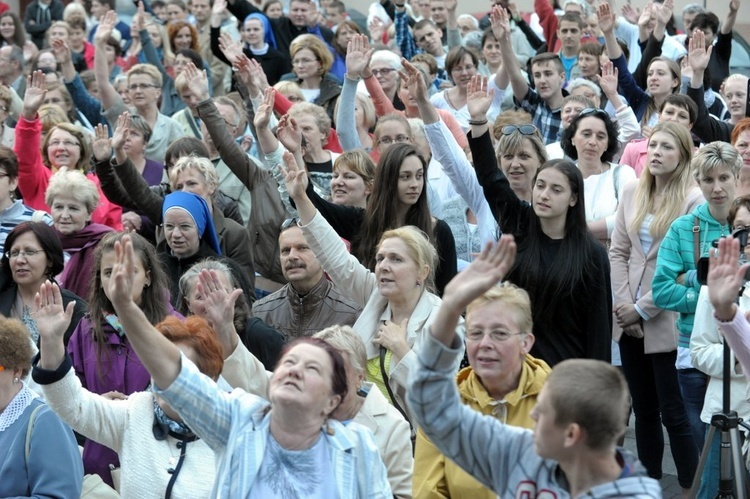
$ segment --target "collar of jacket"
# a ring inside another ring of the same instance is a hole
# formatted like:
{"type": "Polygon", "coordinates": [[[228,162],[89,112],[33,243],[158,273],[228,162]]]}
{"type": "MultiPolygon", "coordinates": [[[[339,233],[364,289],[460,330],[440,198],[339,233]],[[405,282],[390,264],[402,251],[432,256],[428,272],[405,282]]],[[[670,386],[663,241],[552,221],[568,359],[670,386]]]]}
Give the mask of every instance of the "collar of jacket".
{"type": "Polygon", "coordinates": [[[294,312],[294,316],[305,318],[306,314],[314,312],[327,295],[332,285],[332,284],[324,275],[320,280],[309,292],[304,295],[298,293],[291,283],[287,284],[287,298],[294,312]]]}

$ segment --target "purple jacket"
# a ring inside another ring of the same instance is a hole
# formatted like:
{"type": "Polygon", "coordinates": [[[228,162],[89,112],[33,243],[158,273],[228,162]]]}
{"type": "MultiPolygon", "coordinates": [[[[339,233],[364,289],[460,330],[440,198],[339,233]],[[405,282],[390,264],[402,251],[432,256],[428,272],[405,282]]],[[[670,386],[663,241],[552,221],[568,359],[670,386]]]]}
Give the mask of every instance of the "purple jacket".
{"type": "MultiPolygon", "coordinates": [[[[79,322],[68,344],[67,350],[72,359],[75,371],[84,388],[93,393],[102,394],[112,391],[117,391],[125,395],[146,390],[150,384],[150,376],[125,337],[121,337],[109,324],[104,324],[104,330],[107,335],[107,343],[103,345],[101,358],[97,360],[99,350],[93,338],[93,327],[89,316],[79,322]]],[[[119,466],[119,459],[114,451],[88,439],[84,445],[83,458],[85,474],[99,474],[106,483],[113,486],[109,465],[119,466]]],[[[184,317],[172,308],[168,300],[168,314],[182,319],[184,317]]]]}

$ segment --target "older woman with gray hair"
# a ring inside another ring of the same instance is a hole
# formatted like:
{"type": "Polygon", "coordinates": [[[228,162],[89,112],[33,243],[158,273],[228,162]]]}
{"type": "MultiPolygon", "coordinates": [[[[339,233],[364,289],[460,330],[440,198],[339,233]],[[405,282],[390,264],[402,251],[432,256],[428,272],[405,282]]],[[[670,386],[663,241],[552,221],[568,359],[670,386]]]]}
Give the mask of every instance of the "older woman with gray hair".
{"type": "Polygon", "coordinates": [[[61,287],[80,296],[87,296],[94,262],[95,249],[103,237],[114,229],[108,226],[92,222],[92,214],[98,205],[100,197],[97,185],[78,170],[62,170],[51,176],[45,196],[45,203],[51,207],[54,228],[59,237],[66,256],[65,268],[57,279],[61,287]]]}
{"type": "Polygon", "coordinates": [[[318,332],[314,337],[321,339],[330,345],[340,353],[344,361],[348,388],[346,395],[331,417],[346,424],[352,421],[370,429],[375,437],[375,441],[386,469],[389,481],[395,498],[412,498],[412,480],[413,458],[409,424],[399,412],[373,384],[365,381],[366,376],[367,356],[364,343],[351,327],[335,325],[318,332]]]}

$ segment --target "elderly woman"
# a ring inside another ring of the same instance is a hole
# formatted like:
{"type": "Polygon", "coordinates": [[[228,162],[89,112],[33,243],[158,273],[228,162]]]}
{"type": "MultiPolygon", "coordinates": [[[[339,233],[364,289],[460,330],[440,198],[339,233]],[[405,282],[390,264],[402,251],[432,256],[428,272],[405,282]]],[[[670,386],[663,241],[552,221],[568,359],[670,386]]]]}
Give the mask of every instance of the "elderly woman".
{"type": "MultiPolygon", "coordinates": [[[[249,305],[241,294],[235,302],[231,321],[225,321],[234,328],[234,333],[239,335],[240,340],[250,353],[259,360],[268,371],[272,371],[275,367],[284,344],[284,339],[283,335],[260,319],[252,316],[249,305]]],[[[217,275],[217,282],[228,294],[239,288],[238,280],[227,264],[216,260],[206,259],[191,266],[182,276],[179,281],[179,293],[182,298],[180,311],[186,315],[190,314],[200,316],[211,322],[205,290],[199,285],[199,278],[202,271],[214,271],[217,275]]]]}
{"type": "Polygon", "coordinates": [[[217,457],[217,475],[211,495],[225,497],[279,497],[293,495],[300,497],[360,497],[387,498],[392,496],[385,470],[370,432],[353,423],[347,426],[328,418],[347,393],[345,366],[340,354],[324,341],[312,338],[301,338],[286,348],[270,381],[268,401],[239,391],[229,394],[220,390],[212,380],[200,374],[196,366],[150,324],[131,298],[132,270],[132,248],[127,238],[116,249],[117,257],[110,282],[112,300],[125,331],[154,381],[155,393],[173,407],[188,426],[213,449],[217,457]]]}
{"type": "MultiPolygon", "coordinates": [[[[533,429],[534,423],[531,413],[551,368],[543,361],[528,354],[534,342],[530,299],[525,291],[508,282],[490,289],[470,303],[466,312],[466,347],[469,366],[460,371],[456,379],[462,402],[478,412],[495,418],[506,424],[533,429]]],[[[446,458],[419,430],[417,438],[414,474],[414,491],[416,498],[442,494],[457,498],[495,498],[496,494],[483,486],[451,460],[446,458]]]]}
{"type": "Polygon", "coordinates": [[[5,251],[5,240],[12,229],[21,222],[37,219],[52,226],[52,219],[46,212],[36,211],[25,205],[21,200],[15,199],[15,195],[18,183],[18,160],[12,150],[6,147],[0,146],[0,255],[5,251]]]}
{"type": "MultiPolygon", "coordinates": [[[[71,307],[64,308],[60,303],[59,287],[47,282],[40,290],[36,314],[41,333],[40,358],[33,371],[34,380],[41,385],[45,397],[56,414],[76,431],[92,441],[111,448],[117,452],[122,463],[119,490],[123,497],[209,497],[215,474],[214,454],[205,441],[196,436],[180,417],[169,405],[150,390],[139,391],[122,400],[115,400],[93,393],[82,386],[74,371],[72,359],[64,353],[62,335],[69,322],[71,307]]],[[[193,318],[183,322],[176,318],[168,318],[158,325],[159,332],[197,366],[206,377],[216,380],[221,372],[223,363],[221,346],[213,331],[204,320],[193,318]]]]}
{"type": "Polygon", "coordinates": [[[295,38],[290,47],[293,74],[285,75],[281,80],[296,80],[299,84],[307,102],[314,103],[326,109],[328,116],[332,118],[336,100],[341,91],[341,85],[329,72],[333,61],[333,57],[330,50],[322,40],[313,34],[304,34],[295,38]]]}
{"type": "MultiPolygon", "coordinates": [[[[28,388],[24,379],[30,370],[33,347],[29,340],[27,328],[16,320],[0,317],[0,449],[4,449],[0,456],[0,497],[80,497],[83,478],[81,459],[73,432],[28,388]],[[49,458],[52,451],[54,458],[49,458]]],[[[61,349],[65,330],[64,326],[59,335],[61,349]]],[[[69,306],[69,312],[72,317],[73,308],[69,306]]]]}
{"type": "Polygon", "coordinates": [[[11,148],[13,147],[15,139],[15,133],[14,128],[8,125],[7,121],[10,115],[11,106],[13,101],[12,91],[8,87],[0,86],[0,145],[11,148]]]}
{"type": "Polygon", "coordinates": [[[54,127],[45,136],[40,148],[41,124],[37,112],[44,100],[46,86],[43,73],[37,71],[27,78],[27,85],[22,112],[16,127],[16,136],[14,148],[19,164],[19,189],[26,204],[35,209],[50,211],[46,193],[53,173],[63,167],[82,171],[94,184],[98,192],[98,198],[92,206],[90,215],[93,222],[117,229],[121,229],[121,208],[108,201],[101,191],[96,175],[90,172],[91,147],[88,139],[79,127],[66,123],[54,127]]]}
{"type": "MultiPolygon", "coordinates": [[[[35,321],[32,315],[34,298],[40,287],[47,280],[54,280],[54,276],[63,271],[64,265],[63,250],[58,236],[54,229],[44,223],[31,221],[18,224],[10,233],[5,241],[5,250],[0,261],[0,315],[18,319],[26,326],[33,342],[37,343],[39,336],[35,321]]],[[[68,290],[62,289],[62,298],[65,305],[75,301],[74,320],[63,337],[66,346],[76,326],[86,311],[86,301],[68,290]]]]}
{"type": "Polygon", "coordinates": [[[437,262],[437,252],[424,233],[412,226],[405,226],[383,232],[375,249],[375,273],[371,271],[347,251],[345,244],[307,196],[307,175],[296,163],[292,155],[286,152],[284,172],[289,193],[296,204],[300,217],[298,222],[313,252],[336,286],[364,309],[353,328],[366,344],[368,379],[409,419],[405,402],[406,380],[410,369],[416,360],[412,347],[431,323],[440,303],[439,297],[431,292],[434,287],[434,272],[437,262]]]}
{"type": "Polygon", "coordinates": [[[106,234],[112,231],[112,227],[92,222],[92,214],[99,201],[99,193],[96,185],[77,170],[58,171],[51,178],[45,196],[46,204],[50,206],[55,229],[67,256],[64,270],[57,278],[62,287],[80,296],[87,296],[94,263],[94,254],[97,245],[106,234]]]}
{"type": "MultiPolygon", "coordinates": [[[[179,190],[165,196],[162,209],[162,217],[165,240],[159,243],[157,247],[169,281],[172,305],[176,306],[181,300],[179,293],[179,279],[195,263],[206,258],[216,259],[228,264],[238,281],[248,303],[252,303],[256,297],[247,275],[237,262],[230,257],[223,254],[211,215],[210,209],[204,198],[194,193],[179,190]]],[[[245,247],[244,252],[250,248],[245,247]]]]}
{"type": "Polygon", "coordinates": [[[365,382],[367,361],[364,343],[351,327],[338,325],[324,329],[313,336],[324,340],[339,352],[344,360],[347,376],[347,393],[339,406],[331,416],[344,423],[355,422],[368,428],[372,431],[382,459],[387,470],[389,482],[395,498],[412,498],[412,470],[414,462],[410,434],[409,424],[397,410],[388,402],[380,391],[370,383],[365,382]]]}

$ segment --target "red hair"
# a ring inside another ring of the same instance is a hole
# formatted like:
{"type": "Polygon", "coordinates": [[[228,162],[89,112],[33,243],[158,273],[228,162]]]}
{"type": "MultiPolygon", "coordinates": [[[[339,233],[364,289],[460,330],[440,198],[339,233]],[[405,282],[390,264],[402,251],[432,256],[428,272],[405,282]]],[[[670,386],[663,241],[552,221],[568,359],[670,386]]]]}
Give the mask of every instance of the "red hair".
{"type": "Polygon", "coordinates": [[[196,364],[199,370],[204,374],[214,379],[218,378],[223,368],[223,351],[215,332],[205,319],[195,316],[190,316],[183,322],[173,316],[169,316],[156,325],[156,329],[173,343],[183,343],[189,346],[197,353],[198,357],[196,364]]]}

